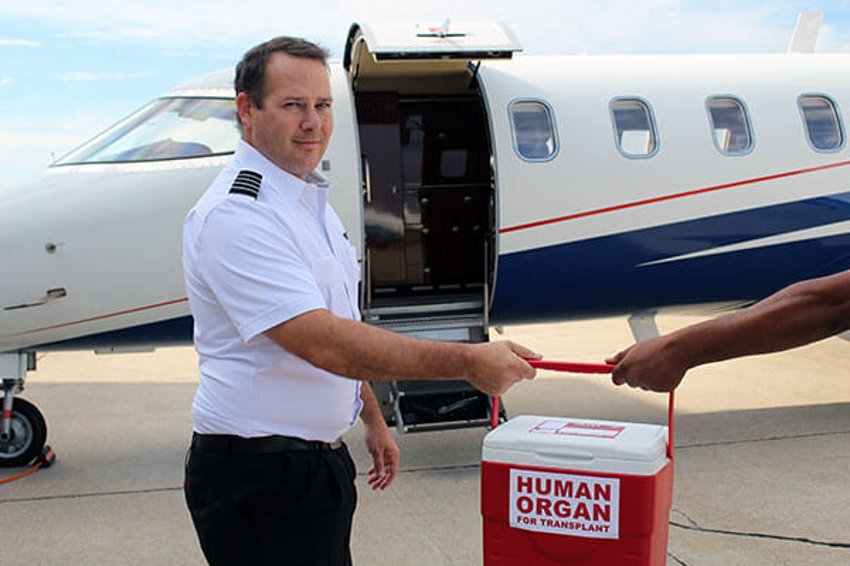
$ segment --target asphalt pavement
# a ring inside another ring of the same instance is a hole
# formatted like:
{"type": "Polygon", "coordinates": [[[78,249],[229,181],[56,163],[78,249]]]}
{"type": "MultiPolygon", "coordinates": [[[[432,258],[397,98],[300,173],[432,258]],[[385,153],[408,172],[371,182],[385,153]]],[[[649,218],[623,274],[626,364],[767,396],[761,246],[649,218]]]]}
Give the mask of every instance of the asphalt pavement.
{"type": "MultiPolygon", "coordinates": [[[[834,338],[792,351],[713,364],[691,371],[677,393],[675,479],[667,565],[850,565],[850,342],[834,338]]],[[[99,356],[90,352],[52,353],[40,357],[38,370],[29,374],[24,396],[41,408],[49,424],[48,442],[57,453],[57,464],[0,488],[0,565],[204,564],[184,502],[181,486],[184,458],[191,429],[189,410],[198,377],[192,347],[159,349],[155,352],[99,356]]],[[[356,565],[473,566],[483,564],[479,479],[483,428],[398,435],[402,456],[401,472],[387,492],[370,492],[364,479],[369,462],[359,425],[345,437],[358,464],[359,503],[352,542],[356,565]]],[[[614,387],[606,376],[567,376],[539,370],[537,379],[515,386],[502,400],[510,416],[528,414],[618,421],[664,423],[667,396],[614,387]]],[[[502,337],[522,343],[552,359],[597,362],[632,342],[625,318],[570,323],[507,327],[502,337]]],[[[658,317],[662,332],[700,319],[671,315],[658,317]]],[[[5,469],[0,478],[21,470],[5,469]]]]}

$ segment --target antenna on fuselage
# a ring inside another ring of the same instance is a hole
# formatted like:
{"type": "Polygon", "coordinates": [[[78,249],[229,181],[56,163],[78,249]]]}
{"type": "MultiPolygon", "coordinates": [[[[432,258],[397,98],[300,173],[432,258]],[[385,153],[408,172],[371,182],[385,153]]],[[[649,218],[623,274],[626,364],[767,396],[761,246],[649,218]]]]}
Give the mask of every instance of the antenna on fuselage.
{"type": "Polygon", "coordinates": [[[451,20],[447,18],[440,27],[436,28],[429,28],[429,30],[438,37],[447,37],[449,34],[449,28],[451,20]]]}

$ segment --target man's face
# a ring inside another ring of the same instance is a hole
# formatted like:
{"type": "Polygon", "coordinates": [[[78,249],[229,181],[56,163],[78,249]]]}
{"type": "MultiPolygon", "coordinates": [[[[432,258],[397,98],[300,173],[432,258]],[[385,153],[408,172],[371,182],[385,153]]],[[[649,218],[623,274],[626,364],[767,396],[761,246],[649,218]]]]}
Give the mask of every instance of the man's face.
{"type": "Polygon", "coordinates": [[[327,69],[321,61],[293,56],[276,51],[270,57],[267,65],[262,109],[257,108],[245,93],[240,93],[237,98],[237,106],[243,125],[243,138],[264,155],[287,172],[304,180],[316,168],[325,152],[333,130],[332,102],[330,82],[327,69]]]}

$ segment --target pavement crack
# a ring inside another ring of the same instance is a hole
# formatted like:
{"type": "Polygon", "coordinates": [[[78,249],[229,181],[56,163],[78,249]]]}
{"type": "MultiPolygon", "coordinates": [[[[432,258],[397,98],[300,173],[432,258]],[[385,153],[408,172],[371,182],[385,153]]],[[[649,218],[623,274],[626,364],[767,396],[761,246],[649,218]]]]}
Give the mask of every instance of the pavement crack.
{"type": "Polygon", "coordinates": [[[822,541],[804,537],[752,532],[718,529],[701,526],[683,512],[677,511],[693,524],[688,524],[680,523],[672,520],[668,523],[672,526],[687,530],[706,533],[751,538],[758,538],[791,542],[796,542],[816,546],[822,546],[836,548],[846,548],[850,549],[850,543],[844,542],[822,541]]]}
{"type": "Polygon", "coordinates": [[[676,564],[683,566],[689,566],[685,562],[678,557],[672,553],[668,551],[667,554],[668,557],[675,561],[675,565],[676,564]]]}
{"type": "Polygon", "coordinates": [[[435,466],[416,468],[399,469],[398,474],[406,473],[409,474],[413,473],[437,471],[463,471],[480,469],[481,464],[478,462],[474,464],[467,464],[444,466],[435,466]]]}
{"type": "MultiPolygon", "coordinates": [[[[117,496],[144,494],[174,492],[183,490],[182,486],[176,487],[168,487],[152,488],[133,490],[117,490],[97,492],[79,493],[71,493],[26,497],[4,499],[0,499],[0,505],[6,504],[45,501],[117,496]]],[[[423,472],[442,471],[462,471],[475,470],[480,467],[480,463],[470,464],[414,468],[399,470],[398,474],[411,474],[423,472]]],[[[359,472],[358,476],[366,476],[366,472],[359,472]]]]}
{"type": "Polygon", "coordinates": [[[689,515],[680,509],[673,507],[671,510],[671,514],[676,514],[680,515],[693,527],[699,527],[696,521],[692,519],[689,515]]]}
{"type": "Polygon", "coordinates": [[[129,495],[160,493],[182,491],[183,487],[170,487],[154,488],[134,490],[127,490],[96,492],[73,494],[62,494],[28,497],[5,499],[0,499],[0,505],[11,503],[21,503],[42,501],[63,500],[86,498],[103,497],[129,495]]]}
{"type": "Polygon", "coordinates": [[[686,450],[690,449],[720,446],[728,446],[742,444],[747,444],[767,442],[824,437],[835,436],[840,436],[850,434],[850,430],[840,430],[842,431],[820,432],[793,435],[775,436],[759,438],[710,442],[676,445],[675,450],[686,450]]]}

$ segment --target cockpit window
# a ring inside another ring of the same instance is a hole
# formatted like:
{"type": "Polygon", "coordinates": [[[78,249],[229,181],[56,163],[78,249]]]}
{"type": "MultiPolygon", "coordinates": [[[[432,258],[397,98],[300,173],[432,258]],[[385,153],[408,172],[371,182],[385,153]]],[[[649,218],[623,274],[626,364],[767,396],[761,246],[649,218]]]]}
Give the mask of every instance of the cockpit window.
{"type": "Polygon", "coordinates": [[[58,161],[54,165],[65,165],[89,163],[116,163],[139,162],[201,157],[231,153],[235,150],[240,134],[237,122],[235,101],[231,99],[205,98],[162,98],[152,102],[58,161]]]}

